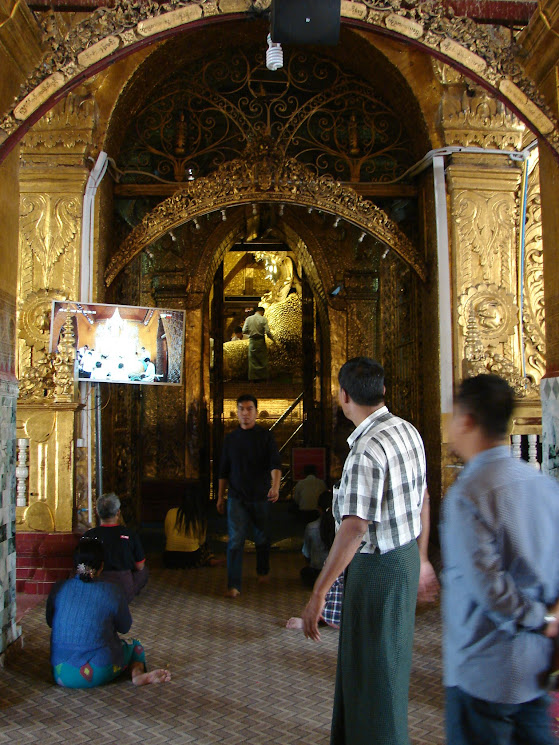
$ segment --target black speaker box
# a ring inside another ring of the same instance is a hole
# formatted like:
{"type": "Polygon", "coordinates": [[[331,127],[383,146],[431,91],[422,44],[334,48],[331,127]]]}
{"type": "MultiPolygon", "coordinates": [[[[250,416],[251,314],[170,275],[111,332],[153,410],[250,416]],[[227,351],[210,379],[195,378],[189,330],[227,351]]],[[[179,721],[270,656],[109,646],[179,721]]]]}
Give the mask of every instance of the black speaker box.
{"type": "Polygon", "coordinates": [[[271,13],[271,32],[272,41],[277,43],[298,45],[305,44],[326,45],[335,46],[339,40],[341,4],[341,0],[272,0],[271,13]]]}

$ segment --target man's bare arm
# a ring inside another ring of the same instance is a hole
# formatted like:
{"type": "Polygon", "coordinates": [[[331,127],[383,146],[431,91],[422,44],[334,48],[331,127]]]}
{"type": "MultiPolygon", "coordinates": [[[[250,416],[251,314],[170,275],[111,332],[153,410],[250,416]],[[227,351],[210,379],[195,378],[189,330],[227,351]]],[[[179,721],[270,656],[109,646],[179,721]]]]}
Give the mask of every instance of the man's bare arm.
{"type": "Polygon", "coordinates": [[[427,489],[424,495],[420,517],[421,521],[421,532],[417,540],[420,558],[420,573],[418,593],[418,602],[433,602],[437,598],[439,591],[439,583],[434,570],[428,558],[428,551],[430,528],[430,501],[427,489]]]}
{"type": "Polygon", "coordinates": [[[271,487],[268,493],[268,500],[272,502],[276,502],[279,497],[279,490],[281,479],[281,469],[273,469],[271,472],[271,478],[272,482],[271,487]]]}

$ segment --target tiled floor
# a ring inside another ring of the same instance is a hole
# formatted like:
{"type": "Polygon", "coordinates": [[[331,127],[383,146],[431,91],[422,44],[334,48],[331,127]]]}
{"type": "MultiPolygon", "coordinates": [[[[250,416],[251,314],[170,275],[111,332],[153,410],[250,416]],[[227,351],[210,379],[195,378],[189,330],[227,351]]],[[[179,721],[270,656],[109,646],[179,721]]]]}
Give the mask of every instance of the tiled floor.
{"type": "MultiPolygon", "coordinates": [[[[301,633],[284,629],[285,619],[300,611],[308,595],[299,582],[300,553],[279,553],[273,555],[272,582],[267,586],[256,585],[254,554],[245,556],[245,585],[242,597],[234,601],[223,598],[225,568],[204,569],[175,572],[152,568],[151,581],[143,595],[132,604],[133,634],[144,642],[150,667],[170,664],[174,680],[168,685],[135,688],[127,679],[90,691],[69,691],[52,685],[48,660],[48,629],[44,621],[44,602],[26,612],[22,621],[26,647],[0,676],[0,742],[17,745],[63,743],[98,745],[144,743],[148,745],[212,745],[216,743],[259,745],[324,745],[328,743],[336,657],[337,631],[325,628],[319,645],[304,639],[301,633]]],[[[412,744],[443,745],[439,608],[431,607],[418,613],[409,715],[412,744]]]]}

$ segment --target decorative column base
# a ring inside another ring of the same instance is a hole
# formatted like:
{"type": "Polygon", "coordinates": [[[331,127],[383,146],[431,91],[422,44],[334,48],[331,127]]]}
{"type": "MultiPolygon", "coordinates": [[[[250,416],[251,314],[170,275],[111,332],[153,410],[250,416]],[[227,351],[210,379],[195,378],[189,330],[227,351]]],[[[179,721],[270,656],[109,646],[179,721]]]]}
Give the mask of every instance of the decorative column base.
{"type": "Polygon", "coordinates": [[[548,377],[541,380],[540,388],[542,407],[542,471],[556,479],[559,480],[559,377],[548,377]]]}

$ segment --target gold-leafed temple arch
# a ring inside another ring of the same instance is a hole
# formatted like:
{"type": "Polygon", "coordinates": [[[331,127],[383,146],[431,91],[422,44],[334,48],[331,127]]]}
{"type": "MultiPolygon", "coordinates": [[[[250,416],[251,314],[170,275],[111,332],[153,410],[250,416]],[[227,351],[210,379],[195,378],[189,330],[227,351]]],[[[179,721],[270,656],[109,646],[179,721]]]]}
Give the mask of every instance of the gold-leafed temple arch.
{"type": "Polygon", "coordinates": [[[353,190],[326,176],[316,177],[311,170],[292,159],[284,159],[271,142],[263,140],[248,146],[244,159],[230,161],[219,168],[214,175],[197,179],[155,207],[128,236],[110,261],[105,274],[105,282],[108,287],[122,269],[139,253],[167,233],[189,221],[215,211],[246,205],[271,203],[316,209],[341,218],[370,235],[397,253],[424,281],[427,276],[425,263],[418,250],[386,213],[371,202],[362,198],[353,190]]]}
{"type": "MultiPolygon", "coordinates": [[[[202,29],[209,31],[225,22],[235,21],[247,14],[255,19],[268,12],[269,0],[212,0],[206,3],[195,0],[176,0],[171,6],[147,6],[127,0],[117,8],[99,8],[97,20],[102,32],[87,20],[75,24],[65,36],[61,34],[53,13],[42,19],[36,38],[31,35],[28,41],[32,46],[32,62],[21,90],[7,113],[0,122],[0,160],[18,142],[24,132],[62,96],[67,95],[82,81],[116,61],[163,39],[202,29]],[[41,61],[41,44],[48,50],[41,61]]],[[[395,0],[379,4],[365,0],[349,0],[342,4],[342,25],[411,45],[457,69],[485,87],[515,110],[531,128],[558,154],[559,142],[554,113],[535,89],[532,82],[523,70],[517,48],[502,26],[490,31],[470,18],[457,16],[451,8],[445,12],[435,0],[407,9],[395,0]]],[[[535,43],[528,29],[523,40],[529,47],[535,43]]]]}

